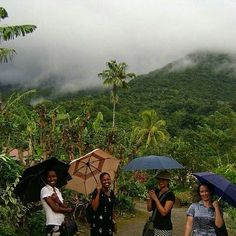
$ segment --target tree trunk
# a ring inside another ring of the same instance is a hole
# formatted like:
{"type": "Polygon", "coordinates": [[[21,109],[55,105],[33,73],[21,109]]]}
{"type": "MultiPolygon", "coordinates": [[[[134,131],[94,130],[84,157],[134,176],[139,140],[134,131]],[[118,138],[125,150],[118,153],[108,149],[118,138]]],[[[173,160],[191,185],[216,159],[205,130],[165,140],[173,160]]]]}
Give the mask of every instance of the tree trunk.
{"type": "Polygon", "coordinates": [[[116,102],[114,102],[113,105],[113,122],[112,127],[114,130],[115,124],[115,114],[116,106],[116,102]]]}
{"type": "Polygon", "coordinates": [[[74,160],[75,159],[74,154],[74,148],[73,144],[70,144],[69,147],[69,157],[70,161],[74,160]]]}
{"type": "Polygon", "coordinates": [[[21,163],[25,166],[26,166],[26,163],[24,159],[22,148],[18,148],[18,157],[21,163]]]}

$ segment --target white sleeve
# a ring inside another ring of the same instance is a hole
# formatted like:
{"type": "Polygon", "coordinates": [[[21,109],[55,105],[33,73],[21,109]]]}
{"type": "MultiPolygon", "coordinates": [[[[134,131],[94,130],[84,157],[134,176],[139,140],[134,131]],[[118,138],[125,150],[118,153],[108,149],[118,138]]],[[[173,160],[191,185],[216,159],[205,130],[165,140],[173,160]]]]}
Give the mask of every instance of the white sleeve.
{"type": "Polygon", "coordinates": [[[61,202],[65,201],[64,200],[61,193],[59,189],[56,190],[58,191],[56,191],[59,199],[60,199],[61,202]]]}
{"type": "Polygon", "coordinates": [[[40,198],[43,199],[52,195],[52,193],[46,186],[41,189],[40,198]]]}

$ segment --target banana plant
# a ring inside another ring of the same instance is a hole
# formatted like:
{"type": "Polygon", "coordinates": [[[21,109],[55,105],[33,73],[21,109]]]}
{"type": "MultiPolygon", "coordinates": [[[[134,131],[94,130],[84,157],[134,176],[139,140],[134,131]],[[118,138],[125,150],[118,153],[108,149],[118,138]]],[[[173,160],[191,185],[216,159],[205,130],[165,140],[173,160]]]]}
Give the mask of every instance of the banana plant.
{"type": "Polygon", "coordinates": [[[30,95],[36,91],[32,90],[19,95],[16,93],[9,97],[9,98],[6,102],[2,104],[0,112],[0,121],[1,131],[2,135],[0,140],[2,149],[5,153],[9,153],[13,149],[17,148],[20,160],[23,164],[27,164],[26,163],[23,157],[23,151],[28,149],[27,139],[29,143],[34,143],[28,139],[29,135],[27,130],[29,126],[33,122],[31,118],[32,112],[31,113],[27,107],[21,102],[30,95]]]}
{"type": "MultiPolygon", "coordinates": [[[[36,28],[36,26],[34,25],[27,24],[25,25],[20,25],[4,26],[0,26],[0,43],[2,43],[4,41],[13,40],[18,37],[21,36],[25,36],[25,35],[33,32],[36,28]]],[[[7,48],[3,47],[0,46],[0,63],[5,62],[9,62],[7,61],[12,60],[13,57],[16,52],[15,50],[11,48],[7,48]]],[[[2,7],[0,7],[0,21],[8,17],[8,12],[2,7]]]]}

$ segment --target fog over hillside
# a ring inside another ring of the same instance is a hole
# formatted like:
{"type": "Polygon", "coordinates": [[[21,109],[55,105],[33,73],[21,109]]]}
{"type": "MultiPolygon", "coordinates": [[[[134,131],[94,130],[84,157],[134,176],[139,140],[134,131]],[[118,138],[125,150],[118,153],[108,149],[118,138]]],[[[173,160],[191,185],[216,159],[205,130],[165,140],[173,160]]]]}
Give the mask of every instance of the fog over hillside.
{"type": "MultiPolygon", "coordinates": [[[[80,0],[66,0],[50,1],[22,0],[19,4],[18,0],[2,0],[0,5],[8,11],[9,17],[0,22],[0,26],[19,24],[35,24],[39,28],[32,34],[7,42],[1,42],[1,46],[14,48],[18,53],[12,62],[5,64],[0,64],[0,82],[4,84],[11,84],[20,83],[26,87],[32,87],[52,85],[58,88],[58,92],[76,91],[101,85],[101,82],[96,75],[103,70],[107,61],[114,59],[118,61],[125,61],[129,66],[128,70],[140,74],[145,74],[178,59],[183,58],[190,53],[201,50],[231,53],[236,53],[236,46],[235,42],[236,34],[235,24],[236,20],[236,2],[231,0],[222,1],[218,0],[201,1],[191,0],[175,0],[171,1],[161,0],[118,0],[101,0],[97,1],[91,0],[84,1],[80,0]]],[[[187,58],[176,64],[176,68],[190,66],[192,62],[187,58]]]]}

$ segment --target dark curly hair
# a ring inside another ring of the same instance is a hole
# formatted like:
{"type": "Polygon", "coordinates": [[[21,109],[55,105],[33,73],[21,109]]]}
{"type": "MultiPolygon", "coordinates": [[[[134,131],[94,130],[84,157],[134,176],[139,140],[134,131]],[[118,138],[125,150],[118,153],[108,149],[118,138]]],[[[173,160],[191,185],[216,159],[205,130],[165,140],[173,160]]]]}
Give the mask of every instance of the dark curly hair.
{"type": "Polygon", "coordinates": [[[110,176],[110,174],[106,172],[102,172],[100,175],[100,181],[102,179],[104,175],[106,175],[110,176]]]}
{"type": "Polygon", "coordinates": [[[197,193],[200,197],[200,187],[202,186],[206,186],[208,189],[211,195],[215,194],[214,193],[214,190],[212,185],[207,183],[201,183],[198,185],[197,192],[197,193]]]}

